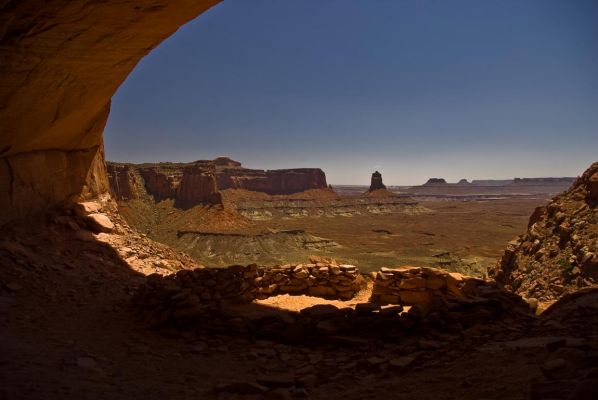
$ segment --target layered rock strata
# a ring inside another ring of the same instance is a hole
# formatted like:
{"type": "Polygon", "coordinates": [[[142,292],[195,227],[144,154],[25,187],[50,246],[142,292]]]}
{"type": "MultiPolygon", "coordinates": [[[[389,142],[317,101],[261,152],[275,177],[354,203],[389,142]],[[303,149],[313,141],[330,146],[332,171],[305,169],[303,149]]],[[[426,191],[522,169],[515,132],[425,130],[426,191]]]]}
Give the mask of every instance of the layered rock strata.
{"type": "Polygon", "coordinates": [[[217,204],[223,203],[218,190],[234,188],[267,193],[273,195],[293,194],[314,189],[327,189],[325,174],[321,169],[313,168],[286,169],[265,171],[242,168],[240,163],[225,157],[219,157],[214,160],[202,160],[189,163],[126,164],[108,162],[107,166],[110,185],[113,194],[119,200],[131,200],[139,197],[139,191],[133,188],[143,185],[148,193],[157,201],[168,199],[175,199],[175,205],[181,208],[189,208],[200,203],[217,204]]]}
{"type": "Polygon", "coordinates": [[[529,220],[528,231],[510,242],[500,261],[490,272],[500,282],[510,289],[529,297],[535,297],[541,300],[552,300],[565,294],[587,286],[595,286],[598,282],[598,163],[594,163],[567,191],[553,198],[547,206],[537,208],[529,220]]]}
{"type": "Polygon", "coordinates": [[[263,192],[272,195],[284,195],[302,192],[312,189],[323,189],[328,187],[326,180],[325,174],[320,168],[303,168],[272,170],[268,170],[250,169],[242,167],[240,163],[225,157],[218,157],[214,162],[216,166],[217,185],[220,190],[229,189],[243,189],[252,191],[263,192]]]}
{"type": "Polygon", "coordinates": [[[190,208],[198,204],[204,203],[211,204],[222,204],[222,198],[216,186],[215,169],[212,165],[203,165],[199,163],[195,163],[184,168],[180,183],[177,188],[175,205],[181,208],[186,209],[190,208]]]}
{"type": "Polygon", "coordinates": [[[112,192],[117,200],[133,200],[141,197],[145,192],[153,197],[156,202],[168,199],[174,199],[176,207],[187,209],[200,204],[222,204],[222,199],[216,187],[215,166],[211,161],[198,161],[190,164],[143,164],[139,165],[129,164],[107,163],[109,180],[112,192]]]}
{"type": "Polygon", "coordinates": [[[139,198],[140,195],[138,191],[139,186],[145,184],[141,180],[137,178],[137,175],[129,165],[108,164],[108,177],[111,190],[115,198],[121,200],[130,200],[139,198]]]}

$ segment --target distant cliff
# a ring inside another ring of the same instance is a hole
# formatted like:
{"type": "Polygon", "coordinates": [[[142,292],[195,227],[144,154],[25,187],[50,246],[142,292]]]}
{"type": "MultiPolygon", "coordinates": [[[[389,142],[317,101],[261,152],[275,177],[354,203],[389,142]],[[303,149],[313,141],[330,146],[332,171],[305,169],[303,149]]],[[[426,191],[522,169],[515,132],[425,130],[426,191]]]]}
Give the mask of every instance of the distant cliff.
{"type": "Polygon", "coordinates": [[[424,186],[435,185],[446,185],[447,183],[445,179],[441,178],[430,178],[424,185],[424,186]]]}
{"type": "Polygon", "coordinates": [[[242,189],[267,193],[273,195],[293,194],[312,189],[322,189],[328,187],[326,180],[325,174],[320,168],[304,168],[272,170],[266,170],[250,169],[242,167],[240,163],[229,159],[225,157],[219,157],[214,161],[216,165],[216,170],[217,186],[219,190],[230,189],[242,189]]]}
{"type": "Polygon", "coordinates": [[[219,157],[214,160],[203,160],[190,163],[160,163],[130,164],[107,162],[108,175],[111,189],[115,197],[120,200],[138,199],[145,192],[153,197],[155,201],[174,199],[178,208],[189,208],[199,204],[223,204],[219,191],[231,188],[262,192],[273,195],[297,193],[312,189],[327,188],[325,173],[319,168],[309,168],[270,170],[269,171],[243,168],[240,163],[227,157],[219,157]]]}
{"type": "Polygon", "coordinates": [[[512,185],[541,185],[566,184],[573,184],[577,178],[574,177],[548,177],[544,178],[514,178],[512,185]]]}
{"type": "Polygon", "coordinates": [[[175,200],[175,206],[182,208],[190,208],[199,204],[222,204],[222,200],[216,186],[215,165],[209,161],[198,161],[193,163],[183,164],[166,163],[150,164],[122,164],[107,162],[108,175],[111,189],[115,197],[120,200],[127,200],[138,199],[145,192],[153,197],[155,201],[170,199],[175,200]]]}
{"type": "Polygon", "coordinates": [[[493,187],[516,186],[556,186],[563,185],[567,186],[572,184],[576,178],[572,177],[546,177],[542,178],[519,178],[500,180],[489,179],[485,180],[473,180],[470,182],[466,179],[461,179],[456,183],[449,183],[443,178],[431,178],[424,184],[420,186],[458,185],[467,185],[479,187],[493,187]]]}

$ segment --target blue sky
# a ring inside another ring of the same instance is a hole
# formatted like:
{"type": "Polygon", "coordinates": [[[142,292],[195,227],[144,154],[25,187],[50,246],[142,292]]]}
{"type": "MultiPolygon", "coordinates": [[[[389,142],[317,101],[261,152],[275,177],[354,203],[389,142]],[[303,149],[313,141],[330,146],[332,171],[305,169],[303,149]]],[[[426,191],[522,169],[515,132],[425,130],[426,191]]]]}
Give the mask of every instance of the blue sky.
{"type": "Polygon", "coordinates": [[[112,109],[105,133],[107,158],[118,162],[189,161],[227,155],[253,168],[322,167],[333,184],[367,184],[374,169],[381,170],[386,184],[418,184],[433,176],[449,180],[549,176],[577,176],[598,156],[598,0],[226,0],[181,29],[141,61],[113,98],[112,109]]]}

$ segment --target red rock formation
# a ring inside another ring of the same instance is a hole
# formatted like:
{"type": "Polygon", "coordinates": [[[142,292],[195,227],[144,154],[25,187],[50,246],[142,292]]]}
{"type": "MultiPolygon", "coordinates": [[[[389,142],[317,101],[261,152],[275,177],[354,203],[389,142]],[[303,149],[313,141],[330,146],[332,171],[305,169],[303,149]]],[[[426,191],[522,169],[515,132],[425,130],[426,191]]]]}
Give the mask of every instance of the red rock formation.
{"type": "Polygon", "coordinates": [[[266,176],[270,183],[270,187],[266,192],[270,194],[289,194],[301,192],[312,189],[328,188],[324,172],[320,169],[316,168],[301,168],[299,169],[287,169],[266,171],[266,176]]]}
{"type": "Polygon", "coordinates": [[[226,156],[220,156],[213,160],[215,165],[217,169],[230,168],[240,168],[242,164],[240,162],[236,161],[233,160],[226,156]]]}
{"type": "Polygon", "coordinates": [[[220,194],[217,190],[215,174],[215,168],[213,164],[195,163],[184,168],[182,178],[178,187],[175,205],[181,208],[190,208],[198,204],[222,204],[222,198],[220,194]]]}
{"type": "Polygon", "coordinates": [[[318,189],[327,188],[325,173],[320,168],[306,168],[290,169],[270,170],[266,171],[262,170],[244,168],[237,162],[225,157],[220,157],[215,160],[216,166],[217,185],[219,190],[230,189],[242,189],[267,193],[272,195],[297,193],[312,189],[318,189]]]}
{"type": "Polygon", "coordinates": [[[156,202],[174,198],[176,207],[187,209],[200,204],[222,204],[222,199],[217,190],[214,163],[210,161],[198,161],[190,164],[161,163],[157,164],[140,164],[142,165],[108,163],[108,174],[113,195],[120,200],[128,200],[138,198],[143,190],[153,197],[156,202]]]}
{"type": "Polygon", "coordinates": [[[127,76],[142,58],[185,23],[220,1],[216,0],[123,1],[111,0],[93,2],[61,0],[42,2],[36,0],[3,1],[0,7],[0,59],[0,192],[0,224],[40,211],[75,195],[91,196],[109,190],[102,151],[103,139],[102,135],[110,107],[110,99],[127,76]]]}
{"type": "Polygon", "coordinates": [[[375,171],[372,175],[371,180],[371,184],[369,190],[370,192],[381,189],[386,189],[386,187],[383,183],[382,176],[378,171],[375,171]]]}
{"type": "Polygon", "coordinates": [[[222,200],[218,191],[230,188],[250,190],[274,195],[299,193],[314,189],[327,189],[325,174],[321,169],[313,168],[273,170],[267,171],[242,168],[240,163],[225,157],[220,157],[213,161],[198,161],[186,164],[180,163],[136,164],[124,164],[108,163],[109,178],[113,194],[120,200],[135,198],[135,194],[132,188],[138,185],[135,180],[135,176],[142,178],[147,193],[153,196],[156,201],[161,201],[167,199],[175,199],[177,207],[188,208],[198,204],[221,204],[222,200]]]}
{"type": "Polygon", "coordinates": [[[136,187],[138,183],[129,165],[122,165],[109,163],[107,166],[108,178],[113,195],[116,199],[123,200],[129,200],[137,198],[136,187]]]}
{"type": "Polygon", "coordinates": [[[145,167],[143,168],[139,168],[139,172],[144,180],[147,191],[153,196],[156,201],[161,201],[170,198],[175,199],[177,196],[178,179],[168,173],[169,172],[156,167],[145,167]]]}

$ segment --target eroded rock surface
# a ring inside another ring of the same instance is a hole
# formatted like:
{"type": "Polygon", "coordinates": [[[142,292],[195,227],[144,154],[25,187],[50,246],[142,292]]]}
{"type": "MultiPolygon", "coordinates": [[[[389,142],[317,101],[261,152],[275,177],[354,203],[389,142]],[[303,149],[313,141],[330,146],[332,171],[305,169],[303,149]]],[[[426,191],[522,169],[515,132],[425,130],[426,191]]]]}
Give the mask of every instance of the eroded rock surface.
{"type": "Polygon", "coordinates": [[[596,189],[598,178],[598,163],[594,163],[567,191],[553,198],[547,206],[537,208],[530,219],[528,231],[510,242],[501,259],[492,272],[497,280],[518,293],[545,301],[554,300],[567,293],[589,286],[595,286],[598,282],[598,199],[596,189]]]}
{"type": "Polygon", "coordinates": [[[252,191],[263,192],[272,195],[281,195],[298,193],[313,189],[323,189],[327,188],[326,178],[324,172],[318,168],[303,168],[272,170],[266,170],[250,169],[242,167],[241,163],[231,160],[226,157],[220,157],[215,160],[216,167],[217,185],[220,190],[229,189],[243,189],[252,191]]]}
{"type": "Polygon", "coordinates": [[[112,192],[118,200],[131,200],[143,197],[139,185],[144,186],[146,191],[158,202],[167,199],[174,199],[176,205],[182,208],[189,208],[199,204],[223,204],[219,191],[227,189],[240,189],[276,195],[294,194],[316,189],[328,190],[324,172],[317,168],[308,168],[273,170],[266,171],[242,168],[240,163],[225,157],[220,157],[215,160],[202,160],[189,163],[126,164],[107,162],[108,176],[112,192]]]}
{"type": "Polygon", "coordinates": [[[23,217],[57,204],[73,195],[96,195],[108,190],[102,151],[103,141],[102,134],[108,115],[111,97],[140,59],[185,23],[220,1],[216,0],[185,1],[181,0],[147,2],[119,1],[86,2],[62,0],[42,3],[32,0],[25,0],[0,4],[0,24],[3,28],[0,37],[0,151],[0,223],[23,217]]]}
{"type": "Polygon", "coordinates": [[[107,163],[109,181],[111,186],[111,191],[117,199],[122,201],[141,199],[148,195],[152,196],[155,202],[171,199],[175,201],[175,206],[185,209],[202,204],[222,204],[222,200],[216,185],[215,164],[210,161],[198,161],[191,163],[184,164],[168,163],[146,164],[137,165],[133,164],[107,163]]]}
{"type": "Polygon", "coordinates": [[[383,183],[382,176],[380,172],[376,171],[372,174],[371,180],[371,184],[369,190],[370,192],[376,190],[382,189],[386,189],[386,187],[383,183]]]}

